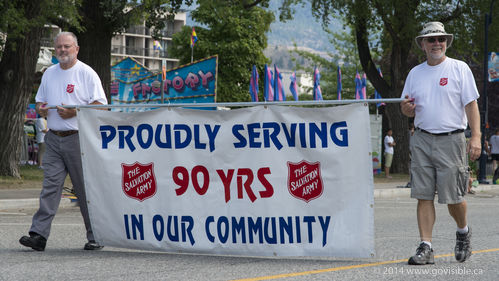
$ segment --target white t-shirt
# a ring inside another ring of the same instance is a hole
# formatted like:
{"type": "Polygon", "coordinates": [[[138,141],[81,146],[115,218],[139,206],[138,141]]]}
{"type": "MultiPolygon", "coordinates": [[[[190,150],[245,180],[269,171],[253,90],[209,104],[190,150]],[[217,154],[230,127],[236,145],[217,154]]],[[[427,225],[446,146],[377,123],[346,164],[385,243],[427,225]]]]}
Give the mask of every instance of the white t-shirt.
{"type": "Polygon", "coordinates": [[[467,120],[464,107],[469,103],[479,98],[479,95],[473,75],[467,64],[461,61],[447,57],[443,62],[435,66],[430,66],[425,62],[413,68],[407,77],[401,97],[403,98],[407,95],[414,100],[416,106],[414,123],[416,127],[420,128],[433,133],[440,133],[453,131],[457,129],[466,129],[467,125],[467,120]]]}
{"type": "MultiPolygon", "coordinates": [[[[35,98],[36,102],[47,102],[49,106],[62,105],[86,105],[96,101],[107,105],[107,101],[100,79],[95,71],[89,66],[82,62],[78,61],[75,65],[69,69],[65,70],[61,68],[59,64],[54,65],[48,68],[43,75],[39,89],[35,98]]],[[[61,131],[72,130],[78,130],[77,118],[62,119],[55,109],[49,109],[47,119],[49,129],[61,131]]]]}
{"type": "Polygon", "coordinates": [[[391,136],[386,135],[384,139],[385,151],[385,153],[394,154],[394,149],[393,147],[389,145],[389,143],[393,143],[394,141],[393,137],[391,136]]]}
{"type": "Polygon", "coordinates": [[[45,135],[44,131],[47,129],[47,121],[44,119],[46,118],[39,117],[41,118],[37,118],[35,122],[36,132],[36,139],[37,143],[44,143],[44,139],[45,135]]]}
{"type": "Polygon", "coordinates": [[[490,147],[491,145],[491,154],[499,154],[499,135],[494,135],[490,138],[489,143],[490,147]]]}

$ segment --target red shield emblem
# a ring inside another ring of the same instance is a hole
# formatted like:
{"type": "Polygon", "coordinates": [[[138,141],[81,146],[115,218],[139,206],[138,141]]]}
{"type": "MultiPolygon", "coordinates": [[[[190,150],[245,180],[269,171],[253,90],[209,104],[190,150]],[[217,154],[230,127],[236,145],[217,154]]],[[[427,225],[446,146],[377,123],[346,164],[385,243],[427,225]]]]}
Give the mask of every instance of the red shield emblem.
{"type": "Polygon", "coordinates": [[[304,160],[300,161],[302,162],[296,163],[288,162],[288,189],[292,196],[308,203],[308,202],[321,196],[323,192],[323,184],[321,176],[320,167],[320,162],[310,163],[304,160]]]}
{"type": "Polygon", "coordinates": [[[440,85],[443,86],[447,85],[448,81],[448,78],[441,78],[440,81],[440,85]]]}
{"type": "Polygon", "coordinates": [[[74,86],[76,86],[72,84],[68,84],[67,87],[66,91],[68,92],[66,93],[73,93],[74,89],[74,86]]]}
{"type": "Polygon", "coordinates": [[[123,191],[127,196],[137,200],[142,201],[155,195],[156,191],[156,182],[154,172],[154,167],[153,163],[145,164],[141,164],[137,162],[131,165],[121,163],[122,169],[122,187],[123,191]]]}

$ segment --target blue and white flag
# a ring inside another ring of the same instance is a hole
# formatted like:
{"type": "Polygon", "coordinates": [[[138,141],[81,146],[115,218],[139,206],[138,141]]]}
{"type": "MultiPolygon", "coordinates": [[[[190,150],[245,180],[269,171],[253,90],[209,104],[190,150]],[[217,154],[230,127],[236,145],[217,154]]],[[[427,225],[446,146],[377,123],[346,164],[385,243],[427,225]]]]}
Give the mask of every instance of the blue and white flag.
{"type": "Polygon", "coordinates": [[[290,81],[291,80],[289,88],[296,102],[297,100],[298,102],[298,90],[297,83],[296,72],[293,72],[290,77],[290,81]]]}

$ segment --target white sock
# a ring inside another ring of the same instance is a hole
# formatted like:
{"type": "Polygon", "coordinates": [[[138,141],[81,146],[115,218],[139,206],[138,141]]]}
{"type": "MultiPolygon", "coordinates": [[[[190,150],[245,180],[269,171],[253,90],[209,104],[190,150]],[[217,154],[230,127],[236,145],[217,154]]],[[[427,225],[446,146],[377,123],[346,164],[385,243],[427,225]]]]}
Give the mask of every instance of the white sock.
{"type": "Polygon", "coordinates": [[[464,228],[459,228],[458,226],[457,231],[458,232],[461,234],[465,234],[468,233],[469,229],[467,224],[464,228]]]}
{"type": "Polygon", "coordinates": [[[428,245],[429,245],[429,246],[431,250],[432,245],[431,242],[427,241],[422,241],[422,243],[424,243],[428,245]]]}

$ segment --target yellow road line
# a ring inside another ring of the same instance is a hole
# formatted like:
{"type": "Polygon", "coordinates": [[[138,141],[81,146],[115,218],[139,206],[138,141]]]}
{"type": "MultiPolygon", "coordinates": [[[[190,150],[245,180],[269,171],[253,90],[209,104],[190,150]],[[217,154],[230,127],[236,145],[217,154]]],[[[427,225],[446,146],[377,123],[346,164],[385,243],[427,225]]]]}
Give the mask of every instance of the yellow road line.
{"type": "MultiPolygon", "coordinates": [[[[400,259],[398,260],[394,260],[363,264],[347,266],[343,266],[323,269],[307,271],[293,273],[289,273],[273,275],[263,276],[254,278],[238,279],[233,281],[251,281],[268,280],[284,278],[289,277],[294,277],[308,275],[345,270],[363,268],[368,267],[372,267],[381,265],[398,263],[407,261],[407,259],[400,259]]],[[[493,252],[499,251],[499,248],[495,248],[493,249],[489,249],[474,251],[471,253],[475,254],[493,252]]],[[[435,258],[439,258],[452,256],[455,254],[444,254],[435,256],[435,258]]]]}

